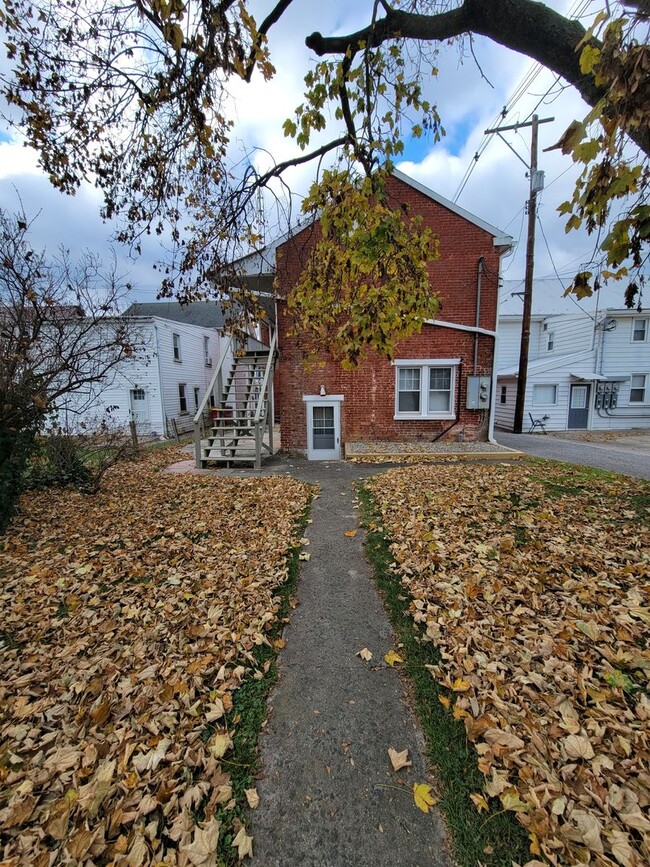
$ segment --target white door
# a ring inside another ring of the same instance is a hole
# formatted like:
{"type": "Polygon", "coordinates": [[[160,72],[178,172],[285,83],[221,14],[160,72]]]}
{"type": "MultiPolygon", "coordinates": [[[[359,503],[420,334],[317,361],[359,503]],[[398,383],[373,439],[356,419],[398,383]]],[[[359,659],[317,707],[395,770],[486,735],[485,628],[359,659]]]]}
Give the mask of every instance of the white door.
{"type": "Polygon", "coordinates": [[[340,460],[340,401],[306,401],[307,412],[308,460],[340,460]]]}
{"type": "Polygon", "coordinates": [[[130,414],[131,420],[135,422],[137,428],[140,429],[147,427],[149,421],[147,396],[145,390],[140,388],[130,389],[130,414]]]}

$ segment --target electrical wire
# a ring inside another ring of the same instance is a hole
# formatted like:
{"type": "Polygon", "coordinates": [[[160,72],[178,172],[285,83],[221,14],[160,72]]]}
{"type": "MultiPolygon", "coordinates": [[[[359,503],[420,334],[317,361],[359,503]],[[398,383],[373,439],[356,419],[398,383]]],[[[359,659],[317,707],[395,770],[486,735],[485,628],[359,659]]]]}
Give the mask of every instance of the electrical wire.
{"type": "MultiPolygon", "coordinates": [[[[566,288],[564,282],[558,273],[542,223],[538,213],[537,219],[546,248],[550,260],[555,273],[555,275],[562,288],[566,288]]],[[[595,317],[583,308],[570,292],[567,297],[577,306],[580,311],[595,322],[597,321],[595,317]]]]}

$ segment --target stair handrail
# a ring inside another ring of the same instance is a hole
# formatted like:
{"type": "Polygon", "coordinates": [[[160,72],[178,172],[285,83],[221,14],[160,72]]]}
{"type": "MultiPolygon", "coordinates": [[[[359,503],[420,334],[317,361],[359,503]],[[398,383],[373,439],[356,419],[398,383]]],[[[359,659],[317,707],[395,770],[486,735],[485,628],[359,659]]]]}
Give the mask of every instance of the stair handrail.
{"type": "Polygon", "coordinates": [[[232,342],[232,336],[229,336],[221,354],[218,363],[202,400],[193,419],[195,425],[199,424],[206,406],[213,391],[214,387],[221,372],[226,358],[228,355],[232,342]]]}
{"type": "Polygon", "coordinates": [[[258,424],[261,418],[263,406],[265,401],[265,396],[274,362],[274,358],[277,342],[277,331],[274,331],[271,342],[263,379],[253,423],[258,424]]]}

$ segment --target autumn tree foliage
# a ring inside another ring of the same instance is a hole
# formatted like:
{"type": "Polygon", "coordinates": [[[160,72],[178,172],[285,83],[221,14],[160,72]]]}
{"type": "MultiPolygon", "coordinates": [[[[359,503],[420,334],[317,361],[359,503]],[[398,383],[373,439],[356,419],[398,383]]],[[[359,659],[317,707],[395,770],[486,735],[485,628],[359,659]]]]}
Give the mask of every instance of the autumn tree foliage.
{"type": "MultiPolygon", "coordinates": [[[[223,0],[208,4],[186,0],[132,0],[123,4],[77,0],[61,5],[50,0],[6,0],[0,15],[9,61],[8,72],[0,75],[0,88],[8,104],[7,116],[21,128],[55,186],[70,194],[90,178],[104,192],[103,216],[119,220],[118,238],[137,249],[144,234],[156,233],[172,239],[174,264],[162,274],[161,295],[187,298],[233,286],[232,261],[258,243],[256,193],[292,166],[329,157],[357,191],[364,188],[362,177],[388,170],[403,150],[403,136],[429,132],[435,141],[445,133],[436,106],[423,92],[437,72],[438,45],[449,40],[470,41],[480,35],[534,58],[578,90],[591,110],[585,119],[577,119],[558,145],[586,168],[571,200],[562,206],[570,228],[583,224],[598,236],[609,273],[622,278],[630,268],[639,272],[645,263],[650,232],[647,204],[650,94],[647,0],[592,4],[593,24],[589,29],[540,2],[526,0],[380,0],[368,4],[368,23],[357,32],[336,36],[306,34],[306,44],[318,57],[305,77],[305,99],[283,126],[285,135],[296,139],[297,155],[261,174],[251,160],[233,156],[228,96],[230,82],[274,75],[268,35],[292,4],[292,0],[269,3],[266,17],[256,21],[246,0],[223,0]],[[312,137],[330,128],[333,136],[317,147],[312,137]]],[[[582,291],[590,291],[592,275],[581,274],[582,291]]],[[[320,198],[327,197],[327,183],[319,173],[320,198]]],[[[317,318],[306,297],[305,319],[317,318]]],[[[405,214],[401,238],[411,239],[405,214]]],[[[348,237],[349,253],[359,234],[348,237]]],[[[408,318],[409,304],[396,312],[408,318]]],[[[391,259],[395,245],[382,253],[391,259]]]]}
{"type": "Polygon", "coordinates": [[[0,210],[0,531],[7,524],[21,486],[21,478],[36,438],[59,399],[102,380],[111,370],[131,353],[132,328],[127,321],[115,316],[126,289],[114,271],[105,273],[97,259],[86,253],[75,263],[64,249],[55,260],[33,250],[29,242],[29,225],[24,215],[12,217],[0,210]]]}

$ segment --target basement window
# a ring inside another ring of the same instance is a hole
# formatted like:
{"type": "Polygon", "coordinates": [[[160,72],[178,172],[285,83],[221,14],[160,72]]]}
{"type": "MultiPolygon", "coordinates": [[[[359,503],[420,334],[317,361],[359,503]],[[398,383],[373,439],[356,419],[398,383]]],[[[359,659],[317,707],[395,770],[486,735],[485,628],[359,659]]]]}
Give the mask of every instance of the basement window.
{"type": "Polygon", "coordinates": [[[187,414],[188,410],[186,390],[186,384],[179,383],[178,388],[179,396],[179,400],[180,414],[187,414]]]}

